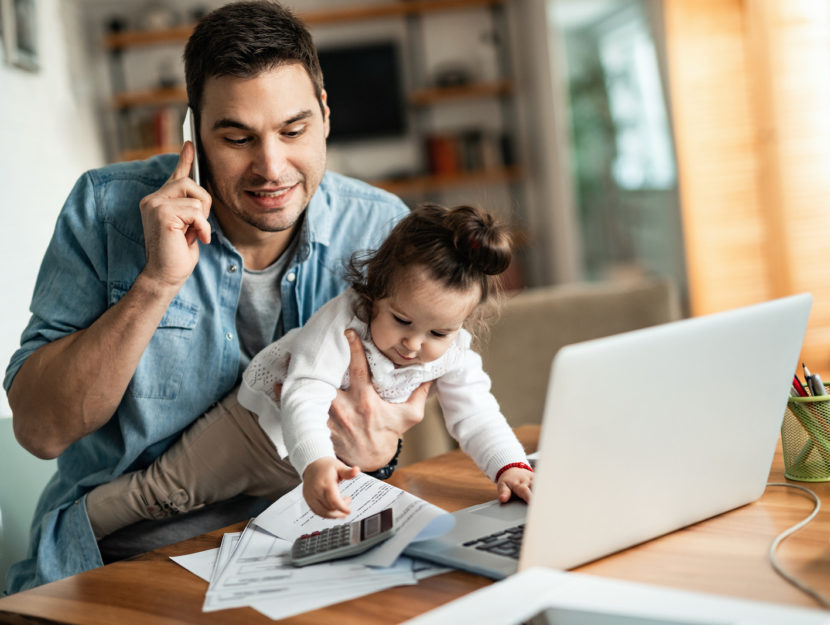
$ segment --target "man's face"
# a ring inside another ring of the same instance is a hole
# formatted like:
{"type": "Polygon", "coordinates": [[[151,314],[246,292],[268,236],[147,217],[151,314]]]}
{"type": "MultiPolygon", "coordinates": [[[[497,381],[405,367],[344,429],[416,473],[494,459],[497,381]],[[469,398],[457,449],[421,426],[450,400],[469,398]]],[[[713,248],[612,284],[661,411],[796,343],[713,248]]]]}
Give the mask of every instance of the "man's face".
{"type": "Polygon", "coordinates": [[[200,123],[200,135],[210,174],[209,189],[213,196],[213,208],[227,236],[238,245],[262,240],[263,233],[290,232],[303,212],[322,179],[326,160],[326,140],[329,130],[329,112],[324,91],[322,112],[308,74],[300,64],[289,64],[269,70],[249,79],[226,76],[209,78],[205,83],[200,123]]]}

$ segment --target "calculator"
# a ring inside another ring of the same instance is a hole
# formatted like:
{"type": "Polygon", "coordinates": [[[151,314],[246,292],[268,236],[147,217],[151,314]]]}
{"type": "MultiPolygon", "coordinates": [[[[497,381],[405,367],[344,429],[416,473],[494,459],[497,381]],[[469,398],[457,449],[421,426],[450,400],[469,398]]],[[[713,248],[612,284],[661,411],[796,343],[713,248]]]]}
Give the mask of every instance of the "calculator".
{"type": "Polygon", "coordinates": [[[291,565],[302,566],[357,555],[390,537],[395,531],[393,512],[391,507],[360,520],[335,526],[308,534],[304,534],[294,541],[291,551],[291,565]]]}

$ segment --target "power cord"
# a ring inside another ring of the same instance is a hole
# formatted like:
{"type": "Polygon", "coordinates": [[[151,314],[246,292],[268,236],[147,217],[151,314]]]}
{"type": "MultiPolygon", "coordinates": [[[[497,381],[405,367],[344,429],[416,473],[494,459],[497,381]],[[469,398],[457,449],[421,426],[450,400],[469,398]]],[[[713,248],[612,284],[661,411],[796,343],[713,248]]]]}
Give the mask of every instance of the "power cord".
{"type": "Polygon", "coordinates": [[[778,486],[796,489],[806,494],[814,500],[814,507],[811,513],[801,521],[797,523],[777,536],[770,546],[769,557],[774,570],[787,581],[795,586],[813,598],[826,608],[830,608],[830,600],[814,589],[783,570],[778,561],[776,552],[780,544],[788,537],[805,526],[813,520],[818,513],[821,507],[821,503],[819,497],[811,490],[805,487],[788,483],[770,482],[766,486],[778,486]]]}

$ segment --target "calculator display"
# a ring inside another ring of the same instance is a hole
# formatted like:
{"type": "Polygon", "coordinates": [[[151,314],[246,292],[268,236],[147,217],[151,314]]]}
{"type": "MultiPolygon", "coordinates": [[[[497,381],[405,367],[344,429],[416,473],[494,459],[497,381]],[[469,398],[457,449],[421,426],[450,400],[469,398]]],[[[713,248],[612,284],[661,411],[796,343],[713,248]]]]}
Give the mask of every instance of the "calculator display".
{"type": "Polygon", "coordinates": [[[380,519],[377,517],[373,517],[366,520],[363,524],[363,539],[368,538],[374,535],[379,532],[380,528],[380,519]]]}
{"type": "Polygon", "coordinates": [[[368,539],[391,528],[393,523],[392,509],[387,509],[378,514],[373,515],[361,521],[362,539],[364,540],[368,539]]]}

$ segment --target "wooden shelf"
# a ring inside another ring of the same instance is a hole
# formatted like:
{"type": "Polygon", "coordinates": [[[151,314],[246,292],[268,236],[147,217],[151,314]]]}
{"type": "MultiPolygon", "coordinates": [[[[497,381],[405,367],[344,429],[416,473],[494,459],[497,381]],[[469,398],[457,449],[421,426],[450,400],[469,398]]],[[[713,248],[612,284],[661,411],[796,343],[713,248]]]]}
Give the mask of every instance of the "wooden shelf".
{"type": "Polygon", "coordinates": [[[184,105],[187,101],[186,87],[182,86],[174,87],[132,92],[125,92],[115,95],[113,102],[113,108],[120,109],[142,106],[154,106],[180,103],[184,105]]]}
{"type": "Polygon", "coordinates": [[[111,50],[119,50],[124,48],[131,47],[169,43],[177,43],[188,40],[193,30],[194,26],[190,24],[167,29],[149,30],[133,30],[110,34],[104,40],[104,47],[111,50]]]}
{"type": "Polygon", "coordinates": [[[405,0],[401,2],[377,5],[358,6],[309,12],[298,12],[299,16],[309,25],[392,17],[461,9],[476,7],[484,7],[504,4],[505,0],[405,0]]]}
{"type": "Polygon", "coordinates": [[[428,106],[442,102],[457,100],[504,96],[513,92],[513,84],[509,79],[485,83],[475,83],[450,87],[438,87],[421,89],[411,92],[409,96],[409,102],[414,106],[428,106]]]}
{"type": "MultiPolygon", "coordinates": [[[[428,106],[439,103],[458,100],[505,96],[513,92],[513,84],[508,79],[489,83],[479,83],[450,87],[439,87],[422,89],[412,92],[409,97],[410,104],[414,106],[428,106]]],[[[116,95],[113,100],[113,108],[120,109],[142,106],[154,106],[187,102],[186,90],[184,86],[132,92],[126,92],[116,95]]]]}
{"type": "Polygon", "coordinates": [[[144,160],[156,155],[170,153],[179,153],[182,147],[181,145],[172,145],[168,146],[155,146],[147,148],[139,148],[122,151],[119,156],[121,161],[127,161],[144,160]]]}
{"type": "Polygon", "coordinates": [[[373,185],[398,195],[407,195],[420,194],[467,186],[501,184],[519,181],[523,175],[521,169],[517,167],[505,167],[505,168],[476,171],[465,171],[452,174],[418,176],[410,178],[391,180],[378,180],[372,181],[373,185]]]}
{"type": "MultiPolygon", "coordinates": [[[[503,5],[508,0],[406,0],[397,3],[357,6],[297,13],[308,26],[342,22],[395,17],[442,11],[458,10],[467,8],[503,5]]],[[[192,24],[167,29],[126,31],[108,35],[104,40],[104,47],[111,50],[117,50],[129,47],[181,42],[187,40],[191,34],[194,26],[192,24]]]]}

